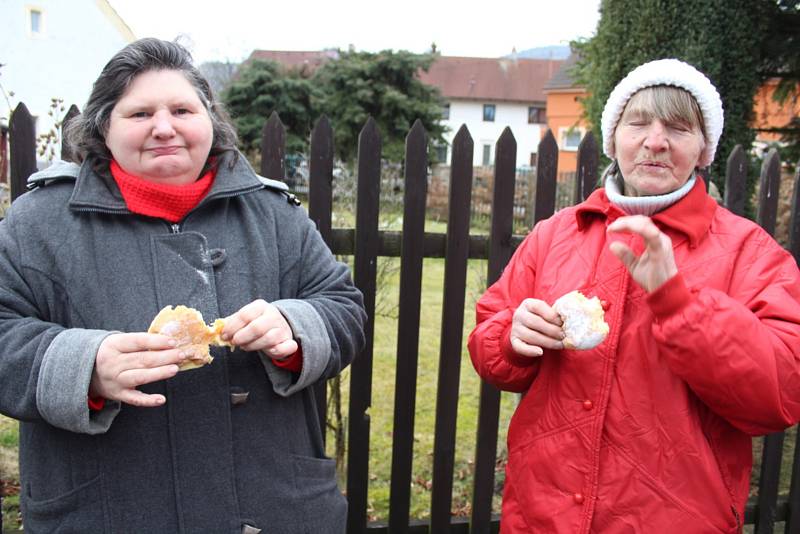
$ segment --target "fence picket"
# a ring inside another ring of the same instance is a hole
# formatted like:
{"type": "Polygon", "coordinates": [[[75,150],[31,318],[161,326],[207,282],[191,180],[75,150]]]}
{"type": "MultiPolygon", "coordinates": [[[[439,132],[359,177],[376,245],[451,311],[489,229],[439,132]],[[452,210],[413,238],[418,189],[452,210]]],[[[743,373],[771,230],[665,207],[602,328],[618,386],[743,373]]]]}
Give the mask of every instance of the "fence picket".
{"type": "Polygon", "coordinates": [[[791,211],[789,227],[789,249],[799,266],[800,264],[800,161],[796,166],[796,171],[794,181],[794,187],[791,205],[791,211]]]}
{"type": "Polygon", "coordinates": [[[774,234],[777,216],[777,212],[779,189],[781,176],[780,163],[780,159],[776,149],[772,148],[768,153],[762,164],[760,179],[758,211],[757,216],[757,223],[768,232],[772,235],[774,234]]]}
{"type": "Polygon", "coordinates": [[[19,103],[12,114],[9,125],[10,178],[10,194],[12,203],[20,195],[26,191],[26,179],[37,170],[36,153],[36,144],[35,123],[33,118],[24,103],[19,103]]]}
{"type": "MultiPolygon", "coordinates": [[[[501,393],[496,387],[482,380],[480,392],[471,521],[471,534],[487,534],[491,531],[492,521],[491,509],[494,492],[494,480],[497,452],[498,428],[501,393]]],[[[487,284],[492,285],[498,278],[512,255],[511,238],[513,230],[513,210],[515,183],[516,142],[510,128],[506,127],[496,144],[495,170],[491,226],[489,244],[487,284]]]]}
{"type": "Polygon", "coordinates": [[[586,199],[598,185],[599,157],[598,146],[594,134],[589,130],[581,141],[578,148],[575,184],[573,195],[573,201],[576,205],[586,199]]]}
{"type": "Polygon", "coordinates": [[[286,137],[285,128],[279,117],[277,112],[273,111],[262,129],[261,157],[260,172],[262,176],[269,178],[284,181],[286,176],[285,167],[285,139],[286,137]]]}
{"type": "Polygon", "coordinates": [[[80,114],[79,108],[73,103],[69,108],[62,121],[61,132],[61,154],[60,158],[64,161],[74,161],[70,145],[65,138],[64,133],[68,125],[74,118],[80,114]]]}
{"type": "Polygon", "coordinates": [[[538,145],[538,153],[536,177],[536,190],[533,214],[533,226],[540,221],[548,218],[554,213],[555,209],[557,174],[558,146],[552,133],[549,129],[538,145]]]}
{"type": "MultiPolygon", "coordinates": [[[[312,131],[310,145],[309,176],[309,217],[313,220],[325,243],[332,249],[332,201],[333,157],[333,133],[328,119],[324,115],[319,118],[312,131]]],[[[326,440],[327,386],[326,381],[320,381],[314,388],[314,397],[324,444],[326,440]]]]}
{"type": "Polygon", "coordinates": [[[740,145],[736,145],[728,157],[726,164],[726,177],[724,197],[724,203],[725,207],[734,213],[741,216],[745,216],[746,188],[748,165],[748,156],[740,145]]]}
{"type": "Polygon", "coordinates": [[[800,534],[800,426],[795,425],[795,446],[792,467],[792,471],[789,496],[787,504],[788,506],[785,528],[785,534],[800,534]]]}
{"type": "MultiPolygon", "coordinates": [[[[763,451],[754,530],[755,534],[769,534],[773,532],[777,511],[777,502],[784,436],[784,432],[776,432],[763,437],[763,451]]],[[[759,225],[772,235],[775,229],[780,178],[780,162],[776,149],[771,149],[764,161],[761,170],[757,221],[759,225]]]]}
{"type": "Polygon", "coordinates": [[[410,495],[413,453],[415,408],[419,343],[420,313],[424,247],[425,212],[427,195],[427,135],[421,122],[417,119],[406,138],[404,204],[400,282],[395,394],[389,518],[389,532],[398,534],[407,532],[409,525],[410,495]]]}
{"type": "Polygon", "coordinates": [[[431,504],[431,528],[433,532],[445,532],[449,530],[451,512],[458,395],[459,390],[467,264],[469,248],[470,204],[473,173],[472,161],[474,144],[466,126],[462,125],[455,137],[452,146],[452,167],[449,198],[440,351],[438,375],[434,442],[433,481],[431,504]]]}
{"type": "Polygon", "coordinates": [[[351,366],[347,463],[347,496],[349,503],[347,533],[366,532],[367,508],[370,417],[368,411],[371,404],[371,395],[374,325],[378,245],[378,226],[380,195],[381,157],[381,138],[375,121],[371,116],[359,134],[354,268],[353,272],[355,285],[363,292],[367,319],[365,326],[366,344],[364,349],[354,360],[351,366]]]}

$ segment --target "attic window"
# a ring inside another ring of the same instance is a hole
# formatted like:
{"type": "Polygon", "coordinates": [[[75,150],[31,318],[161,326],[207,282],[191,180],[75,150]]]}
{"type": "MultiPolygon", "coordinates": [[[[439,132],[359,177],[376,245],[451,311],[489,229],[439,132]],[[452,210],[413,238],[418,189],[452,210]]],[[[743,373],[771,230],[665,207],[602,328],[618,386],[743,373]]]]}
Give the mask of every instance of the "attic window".
{"type": "Polygon", "coordinates": [[[44,32],[44,21],[43,10],[36,8],[28,8],[29,27],[29,31],[31,36],[41,36],[44,32]]]}
{"type": "Polygon", "coordinates": [[[483,104],[483,121],[488,122],[495,122],[495,110],[496,109],[494,104],[483,104]]]}

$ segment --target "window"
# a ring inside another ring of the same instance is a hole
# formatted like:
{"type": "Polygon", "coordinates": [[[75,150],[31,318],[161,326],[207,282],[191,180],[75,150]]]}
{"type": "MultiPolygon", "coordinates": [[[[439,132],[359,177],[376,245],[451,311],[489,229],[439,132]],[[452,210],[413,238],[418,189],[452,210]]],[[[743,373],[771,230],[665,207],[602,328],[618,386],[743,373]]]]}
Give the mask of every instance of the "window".
{"type": "Polygon", "coordinates": [[[530,165],[531,167],[535,167],[537,165],[538,159],[538,154],[533,152],[531,153],[530,154],[530,165]]]}
{"type": "Polygon", "coordinates": [[[437,145],[435,148],[435,154],[437,163],[447,163],[447,157],[448,149],[447,145],[437,145]]]}
{"type": "Polygon", "coordinates": [[[483,121],[490,122],[495,122],[495,104],[483,104],[483,121]]]}
{"type": "Polygon", "coordinates": [[[568,151],[577,151],[584,134],[584,130],[581,128],[573,127],[571,128],[561,128],[560,130],[561,150],[568,151]]]}
{"type": "Polygon", "coordinates": [[[489,144],[484,144],[483,147],[483,154],[482,165],[485,166],[490,166],[491,164],[491,145],[489,144]]]}
{"type": "Polygon", "coordinates": [[[537,106],[529,106],[528,109],[528,124],[542,124],[546,123],[545,108],[537,106]]]}
{"type": "Polygon", "coordinates": [[[38,36],[44,34],[44,18],[42,10],[37,8],[28,8],[29,27],[29,31],[31,36],[38,36]]]}
{"type": "Polygon", "coordinates": [[[442,119],[447,120],[450,118],[450,104],[448,103],[443,105],[442,110],[442,119]]]}

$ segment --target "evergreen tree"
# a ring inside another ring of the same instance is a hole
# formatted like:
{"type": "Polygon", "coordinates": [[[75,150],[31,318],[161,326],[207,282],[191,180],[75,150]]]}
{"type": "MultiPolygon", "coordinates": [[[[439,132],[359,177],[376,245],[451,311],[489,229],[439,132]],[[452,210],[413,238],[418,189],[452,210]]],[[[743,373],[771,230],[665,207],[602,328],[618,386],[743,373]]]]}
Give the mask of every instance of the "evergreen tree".
{"type": "MultiPolygon", "coordinates": [[[[707,75],[718,90],[722,99],[725,116],[725,126],[710,174],[722,192],[726,158],[736,144],[750,147],[755,136],[749,125],[753,115],[753,98],[761,82],[759,72],[762,44],[768,23],[769,0],[602,0],[596,35],[589,40],[573,44],[581,57],[574,72],[577,80],[585,85],[590,95],[583,104],[593,130],[599,132],[602,109],[612,89],[631,70],[646,61],[665,58],[675,58],[688,62],[707,75]]],[[[755,182],[751,176],[751,189],[755,182]]]]}
{"type": "Polygon", "coordinates": [[[286,144],[287,154],[306,152],[310,133],[317,116],[312,104],[320,92],[302,72],[285,69],[276,63],[262,60],[256,60],[243,66],[237,77],[222,94],[222,98],[238,131],[242,149],[246,151],[259,150],[263,126],[273,111],[277,112],[286,129],[286,144]]]}
{"type": "Polygon", "coordinates": [[[421,70],[427,70],[435,58],[433,54],[418,55],[405,51],[384,51],[376,54],[352,51],[340,52],[339,59],[325,63],[314,75],[313,80],[319,91],[320,98],[317,109],[329,117],[335,133],[335,147],[338,157],[346,161],[352,160],[356,155],[359,134],[369,116],[375,120],[381,133],[384,159],[399,161],[403,158],[405,137],[416,119],[420,119],[432,143],[443,143],[444,126],[440,124],[442,103],[438,89],[421,82],[416,74],[421,70]]]}

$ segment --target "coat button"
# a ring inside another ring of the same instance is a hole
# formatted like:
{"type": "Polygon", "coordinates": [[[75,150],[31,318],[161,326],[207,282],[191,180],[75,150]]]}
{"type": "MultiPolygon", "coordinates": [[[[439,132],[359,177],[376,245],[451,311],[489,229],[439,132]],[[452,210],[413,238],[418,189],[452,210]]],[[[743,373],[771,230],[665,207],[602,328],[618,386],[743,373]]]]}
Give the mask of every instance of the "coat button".
{"type": "Polygon", "coordinates": [[[589,411],[593,409],[593,402],[590,400],[584,400],[582,403],[583,409],[587,411],[589,411]]]}
{"type": "Polygon", "coordinates": [[[584,501],[584,496],[580,493],[576,493],[573,495],[573,499],[576,504],[582,504],[584,501]]]}
{"type": "Polygon", "coordinates": [[[601,300],[600,305],[601,303],[601,306],[604,311],[608,311],[611,305],[610,302],[609,302],[605,300],[601,300]]]}
{"type": "Polygon", "coordinates": [[[231,404],[235,406],[240,405],[246,403],[250,392],[233,392],[230,394],[231,404]]]}

